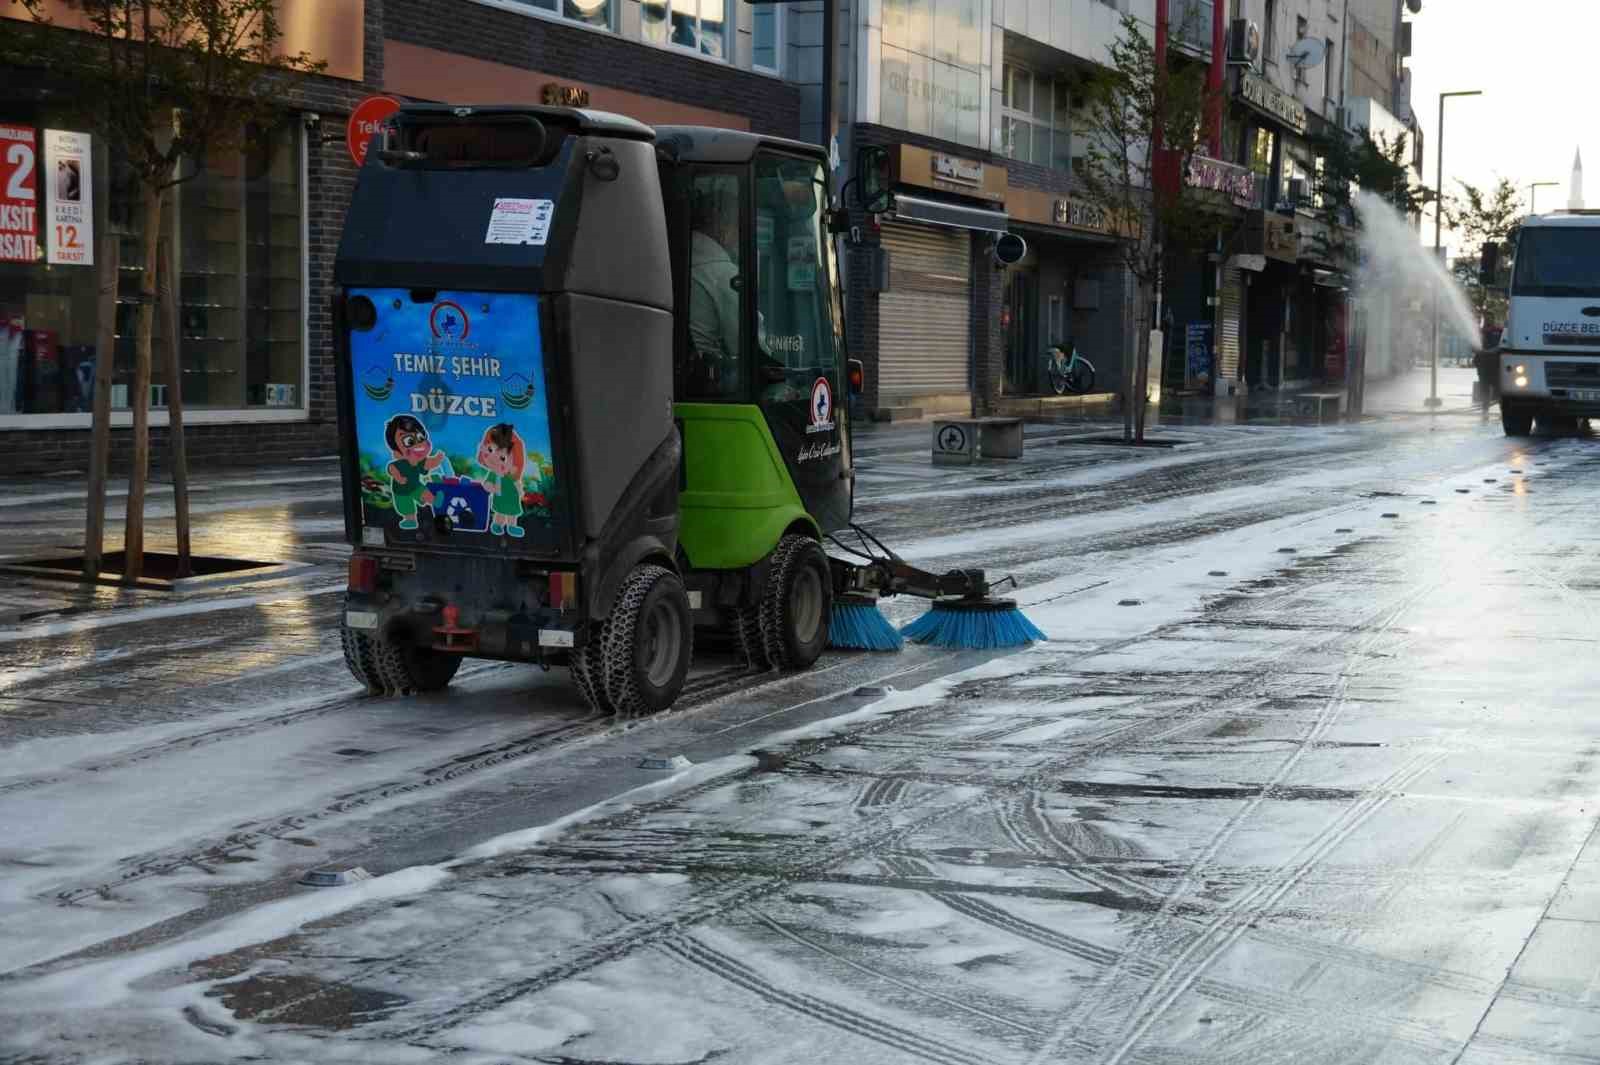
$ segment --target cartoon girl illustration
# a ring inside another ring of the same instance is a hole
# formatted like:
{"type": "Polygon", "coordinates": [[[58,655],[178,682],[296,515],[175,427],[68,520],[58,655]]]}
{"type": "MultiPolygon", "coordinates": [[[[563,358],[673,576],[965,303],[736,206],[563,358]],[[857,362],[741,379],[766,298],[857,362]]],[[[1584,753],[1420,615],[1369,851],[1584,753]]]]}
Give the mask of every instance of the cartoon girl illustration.
{"type": "Polygon", "coordinates": [[[390,419],[385,430],[386,441],[394,461],[386,468],[390,478],[390,493],[394,509],[399,519],[399,529],[414,530],[418,528],[417,513],[420,505],[432,506],[433,493],[424,486],[425,475],[434,470],[445,461],[444,453],[434,450],[427,432],[421,422],[411,415],[401,414],[390,419]]]}
{"type": "Polygon", "coordinates": [[[526,450],[524,442],[510,423],[499,423],[486,430],[477,453],[477,463],[489,472],[484,484],[492,490],[490,533],[496,535],[503,533],[516,538],[524,537],[525,531],[519,524],[523,513],[522,492],[522,479],[526,463],[526,450]]]}

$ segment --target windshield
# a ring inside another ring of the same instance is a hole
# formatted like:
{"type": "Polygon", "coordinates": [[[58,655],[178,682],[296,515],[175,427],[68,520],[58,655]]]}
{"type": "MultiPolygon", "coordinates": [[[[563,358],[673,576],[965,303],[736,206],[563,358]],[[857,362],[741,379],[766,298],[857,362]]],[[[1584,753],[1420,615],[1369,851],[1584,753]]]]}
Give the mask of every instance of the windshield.
{"type": "Polygon", "coordinates": [[[770,385],[807,391],[817,376],[831,376],[837,368],[839,344],[833,310],[832,265],[828,252],[824,174],[819,163],[769,154],[757,160],[755,178],[755,240],[757,263],[757,335],[770,385]]]}
{"type": "Polygon", "coordinates": [[[1524,229],[1517,246],[1512,292],[1516,296],[1551,297],[1600,297],[1600,227],[1533,227],[1524,229]]]}

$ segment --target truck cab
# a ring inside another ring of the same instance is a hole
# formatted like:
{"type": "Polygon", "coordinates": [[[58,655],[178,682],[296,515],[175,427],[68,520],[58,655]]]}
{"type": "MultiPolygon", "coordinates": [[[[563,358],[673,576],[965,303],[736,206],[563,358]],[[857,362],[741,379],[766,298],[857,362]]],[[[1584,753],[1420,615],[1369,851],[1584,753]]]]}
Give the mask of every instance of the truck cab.
{"type": "Polygon", "coordinates": [[[1530,217],[1522,223],[1513,248],[1507,317],[1499,348],[1499,385],[1503,429],[1508,436],[1528,436],[1536,419],[1549,430],[1574,432],[1580,419],[1600,417],[1600,210],[1572,210],[1530,217]]]}

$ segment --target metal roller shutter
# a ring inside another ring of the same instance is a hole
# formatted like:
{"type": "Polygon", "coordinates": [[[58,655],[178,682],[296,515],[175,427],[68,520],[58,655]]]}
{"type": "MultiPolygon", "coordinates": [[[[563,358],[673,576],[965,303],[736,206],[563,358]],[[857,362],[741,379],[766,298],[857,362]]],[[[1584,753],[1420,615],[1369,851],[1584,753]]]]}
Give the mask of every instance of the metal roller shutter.
{"type": "Polygon", "coordinates": [[[1217,380],[1237,380],[1239,372],[1241,347],[1241,326],[1244,287],[1241,269],[1235,267],[1224,267],[1221,295],[1221,314],[1220,335],[1217,347],[1218,361],[1217,380]]]}
{"type": "Polygon", "coordinates": [[[889,289],[881,294],[879,309],[880,393],[887,395],[965,394],[969,389],[970,315],[970,236],[966,230],[886,224],[882,228],[882,244],[888,250],[891,275],[889,289]]]}

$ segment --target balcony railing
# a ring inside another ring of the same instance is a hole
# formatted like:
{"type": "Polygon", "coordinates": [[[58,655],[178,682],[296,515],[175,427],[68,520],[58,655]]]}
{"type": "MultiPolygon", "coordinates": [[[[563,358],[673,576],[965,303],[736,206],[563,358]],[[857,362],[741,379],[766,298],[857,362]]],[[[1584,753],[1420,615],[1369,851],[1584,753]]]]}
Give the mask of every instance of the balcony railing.
{"type": "Polygon", "coordinates": [[[1203,57],[1210,57],[1212,48],[1213,12],[1214,7],[1213,0],[1169,0],[1169,30],[1174,46],[1203,57]]]}

